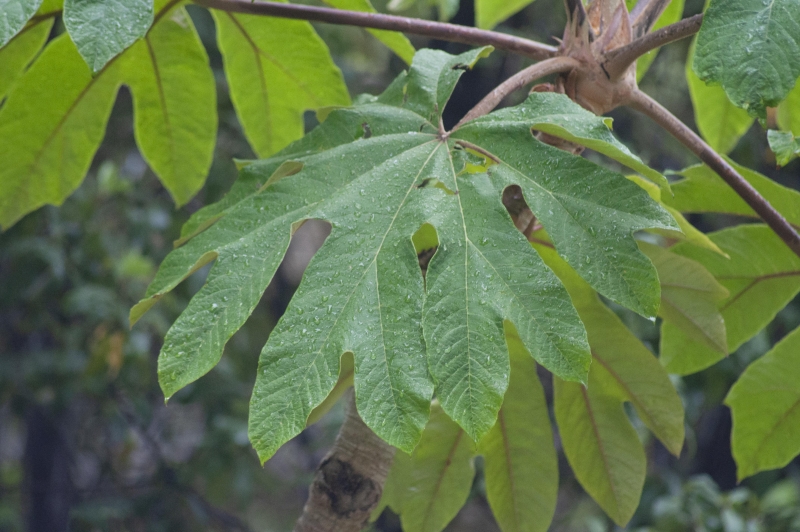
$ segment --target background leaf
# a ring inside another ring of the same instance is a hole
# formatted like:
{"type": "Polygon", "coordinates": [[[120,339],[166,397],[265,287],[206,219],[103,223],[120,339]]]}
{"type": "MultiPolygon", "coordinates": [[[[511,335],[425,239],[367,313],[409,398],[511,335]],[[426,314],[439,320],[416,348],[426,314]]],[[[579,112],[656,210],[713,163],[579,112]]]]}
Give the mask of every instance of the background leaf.
{"type": "MultiPolygon", "coordinates": [[[[382,30],[367,29],[367,31],[398,55],[407,64],[411,64],[414,55],[416,50],[407,38],[401,33],[382,30]]],[[[369,0],[322,0],[326,3],[334,7],[341,9],[369,12],[376,12],[376,11],[369,0]]]]}
{"type": "Polygon", "coordinates": [[[778,166],[784,166],[792,160],[800,155],[800,141],[789,131],[768,130],[768,138],[770,149],[774,152],[778,166]]]}
{"type": "MultiPolygon", "coordinates": [[[[695,165],[679,172],[685,179],[672,184],[673,197],[664,196],[665,203],[683,212],[712,212],[741,215],[758,218],[756,214],[715,172],[703,165],[695,165]]],[[[728,162],[775,208],[792,224],[796,226],[800,225],[800,192],[781,185],[761,174],[730,161],[728,162]]]]}
{"type": "Polygon", "coordinates": [[[533,2],[533,0],[475,0],[475,6],[476,26],[483,29],[490,29],[533,2]]]}
{"type": "Polygon", "coordinates": [[[263,157],[276,152],[303,135],[304,130],[303,111],[329,106],[344,106],[351,102],[340,71],[330,57],[327,47],[308,22],[240,14],[230,12],[212,11],[217,27],[218,46],[222,55],[232,101],[247,138],[256,154],[263,157]]]}
{"type": "Polygon", "coordinates": [[[737,466],[737,476],[739,481],[758,472],[786,466],[800,451],[800,329],[796,329],[777,344],[768,352],[749,366],[730,390],[724,402],[731,408],[733,417],[732,450],[737,466]]]}
{"type": "Polygon", "coordinates": [[[778,106],[777,113],[777,121],[781,129],[786,131],[790,131],[796,136],[800,136],[800,85],[796,85],[794,89],[790,92],[784,101],[778,106]]]}
{"type": "Polygon", "coordinates": [[[548,529],[555,510],[558,488],[558,467],[549,415],[544,393],[536,369],[536,365],[513,327],[506,327],[506,334],[511,370],[511,377],[496,423],[479,443],[478,450],[484,457],[484,471],[487,497],[493,513],[503,532],[544,532],[548,529]]]}
{"type": "Polygon", "coordinates": [[[0,47],[5,46],[17,33],[21,31],[31,17],[35,14],[43,0],[0,0],[0,47]]]}
{"type": "Polygon", "coordinates": [[[724,321],[716,306],[730,294],[700,263],[656,246],[640,242],[640,248],[650,257],[657,269],[661,286],[661,304],[659,315],[693,339],[704,343],[712,349],[724,355],[728,353],[724,321]]]}
{"type": "Polygon", "coordinates": [[[410,456],[402,451],[397,453],[386,483],[386,492],[392,494],[388,504],[400,515],[403,529],[424,532],[439,532],[450,522],[464,504],[470,492],[474,475],[473,459],[475,454],[475,447],[468,435],[444,413],[435,401],[431,408],[431,416],[418,445],[410,456]]]}
{"type": "Polygon", "coordinates": [[[47,203],[59,205],[82,181],[104,134],[106,125],[120,82],[117,70],[112,66],[93,76],[67,35],[62,35],[51,42],[40,57],[19,81],[0,112],[0,160],[4,161],[0,169],[0,224],[7,227],[25,214],[47,203]],[[52,92],[52,79],[59,79],[59,91],[52,92]],[[31,113],[33,107],[37,112],[31,113]]]}
{"type": "Polygon", "coordinates": [[[773,107],[786,97],[800,74],[800,3],[794,0],[712,0],[705,14],[701,29],[698,34],[693,67],[700,78],[707,82],[721,84],[731,101],[756,116],[766,117],[766,107],[773,107]]]}
{"type": "MultiPolygon", "coordinates": [[[[661,28],[679,21],[682,18],[684,9],[684,0],[670,0],[661,15],[652,27],[652,31],[656,31],[661,28]]],[[[636,71],[637,81],[641,81],[662,48],[657,48],[638,58],[636,64],[636,71]]],[[[629,11],[636,3],[627,1],[629,11]]]]}
{"type": "Polygon", "coordinates": [[[696,75],[692,67],[696,47],[694,43],[690,49],[686,65],[686,78],[693,107],[696,125],[703,139],[716,151],[723,154],[729,153],[735,147],[739,140],[749,129],[755,120],[747,111],[736,106],[728,97],[723,87],[712,84],[707,84],[696,75]]]}
{"type": "MultiPolygon", "coordinates": [[[[709,236],[719,247],[729,255],[730,259],[684,244],[673,246],[672,251],[701,263],[729,292],[729,297],[720,302],[719,308],[725,321],[728,350],[732,352],[766,326],[774,317],[800,290],[800,261],[768,227],[760,225],[743,225],[713,233],[709,236]]],[[[725,355],[691,338],[665,321],[662,329],[660,355],[662,363],[670,373],[687,374],[702,370],[720,360],[725,355]]]]}
{"type": "Polygon", "coordinates": [[[131,88],[134,104],[136,142],[145,159],[179,205],[186,203],[202,186],[212,162],[217,126],[215,81],[205,51],[187,13],[181,8],[167,17],[162,17],[166,10],[163,6],[159,6],[160,19],[144,39],[134,44],[123,58],[124,80],[131,88]]]}
{"type": "Polygon", "coordinates": [[[146,34],[154,19],[154,11],[153,0],[65,0],[63,18],[65,26],[82,57],[93,71],[98,73],[108,62],[146,34]]]}

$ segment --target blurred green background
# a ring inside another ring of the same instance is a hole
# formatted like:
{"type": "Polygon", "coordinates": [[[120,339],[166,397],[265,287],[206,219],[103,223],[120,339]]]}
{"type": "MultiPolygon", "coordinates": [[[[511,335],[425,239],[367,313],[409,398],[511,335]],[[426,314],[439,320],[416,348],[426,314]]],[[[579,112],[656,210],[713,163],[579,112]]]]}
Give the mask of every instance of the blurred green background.
{"type": "MultiPolygon", "coordinates": [[[[301,278],[303,269],[326,236],[326,224],[308,223],[297,233],[285,261],[252,317],[228,345],[222,362],[205,377],[178,393],[166,407],[156,381],[156,358],[166,330],[202,284],[208,269],[198,272],[162,300],[132,331],[128,326],[127,311],[139,299],[189,214],[221,197],[236,178],[234,158],[252,158],[230,102],[210,16],[200,8],[189,8],[209,53],[217,80],[220,123],[215,161],[204,189],[186,206],[178,210],[140,156],[133,141],[131,98],[124,88],[117,100],[104,142],[85,183],[61,208],[41,208],[0,236],[0,531],[89,531],[290,530],[303,505],[314,470],[335,435],[342,413],[338,408],[286,445],[262,468],[247,439],[247,410],[259,352],[301,278]]],[[[724,361],[694,376],[674,379],[686,407],[687,443],[679,460],[673,457],[638,424],[648,453],[649,472],[641,504],[628,529],[660,531],[782,532],[800,530],[800,464],[796,461],[784,470],[758,474],[737,487],[730,447],[730,413],[721,400],[745,366],[800,323],[800,306],[796,300],[764,331],[724,361]]],[[[405,65],[363,30],[317,25],[353,93],[379,93],[405,65]]],[[[660,170],[676,170],[696,162],[684,148],[644,118],[624,109],[613,112],[615,133],[648,163],[660,170]]],[[[689,41],[669,45],[659,56],[640,86],[689,124],[695,125],[683,70],[689,41]]],[[[445,114],[450,126],[496,84],[526,65],[522,58],[497,52],[463,77],[445,114]]],[[[553,531],[610,531],[616,528],[582,491],[561,454],[561,487],[553,531]]],[[[566,22],[561,0],[539,0],[500,26],[501,30],[551,43],[566,22]]],[[[797,189],[798,163],[777,171],[761,125],[755,124],[732,154],[733,159],[797,189]]],[[[497,531],[484,495],[480,461],[470,500],[447,529],[453,531],[497,531]]],[[[659,327],[617,307],[626,323],[656,352],[659,327]]],[[[436,1],[392,2],[404,15],[437,18],[436,1]]],[[[706,232],[738,222],[728,216],[693,216],[691,221],[706,232]]],[[[472,26],[474,18],[472,2],[463,0],[452,21],[472,26]]],[[[465,46],[413,38],[414,45],[462,52],[465,46]]],[[[376,530],[399,531],[399,521],[388,510],[375,525],[376,530]]],[[[689,0],[684,15],[700,12],[702,0],[689,0]]],[[[521,92],[508,99],[509,105],[525,97],[521,92]]],[[[313,128],[314,118],[309,112],[306,125],[313,128]]]]}

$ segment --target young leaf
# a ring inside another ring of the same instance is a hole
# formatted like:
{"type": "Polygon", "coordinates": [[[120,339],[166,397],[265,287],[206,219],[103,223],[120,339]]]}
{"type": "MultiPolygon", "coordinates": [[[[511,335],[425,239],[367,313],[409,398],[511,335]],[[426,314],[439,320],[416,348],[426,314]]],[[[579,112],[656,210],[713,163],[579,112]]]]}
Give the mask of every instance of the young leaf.
{"type": "Polygon", "coordinates": [[[712,148],[719,153],[725,154],[731,152],[742,136],[749,130],[755,119],[745,110],[738,107],[730,100],[721,86],[706,83],[699,78],[692,68],[692,58],[694,57],[695,45],[693,44],[690,50],[686,65],[685,74],[694,111],[695,122],[701,135],[712,148]]]}
{"type": "Polygon", "coordinates": [[[146,34],[154,19],[154,9],[153,0],[127,0],[123,2],[112,0],[65,0],[63,17],[66,28],[81,55],[94,73],[98,72],[114,57],[122,52],[146,34]]]}
{"type": "Polygon", "coordinates": [[[46,17],[31,22],[11,39],[8,43],[0,48],[0,70],[3,74],[0,78],[0,102],[4,98],[14,84],[41,49],[47,38],[53,25],[54,17],[46,17]]]}
{"type": "Polygon", "coordinates": [[[718,304],[729,296],[728,290],[718,283],[710,273],[699,263],[656,246],[640,242],[639,246],[653,262],[659,274],[662,303],[659,314],[664,320],[671,323],[682,331],[689,337],[704,343],[712,349],[724,355],[728,354],[725,324],[717,308],[718,304]]]}
{"type": "Polygon", "coordinates": [[[737,466],[737,476],[739,481],[758,472],[784,467],[800,452],[800,329],[796,329],[782,340],[770,351],[749,366],[730,390],[724,402],[731,408],[733,417],[732,450],[737,466]]]}
{"type": "Polygon", "coordinates": [[[696,228],[677,210],[663,203],[661,191],[655,184],[639,176],[626,176],[645,190],[653,200],[657,201],[676,221],[681,231],[661,229],[650,229],[649,232],[659,234],[671,240],[684,241],[690,242],[699,247],[708,249],[725,256],[725,254],[709,239],[707,235],[696,228]]]}
{"type": "Polygon", "coordinates": [[[333,62],[326,46],[308,22],[256,16],[230,12],[212,11],[217,27],[217,39],[230,89],[231,98],[250,145],[259,156],[266,156],[276,152],[303,135],[303,111],[328,106],[343,106],[351,103],[340,71],[333,62]]]}
{"type": "MultiPolygon", "coordinates": [[[[729,297],[720,302],[719,308],[725,321],[728,350],[732,352],[766,326],[774,317],[800,290],[800,261],[768,227],[759,225],[743,225],[710,234],[712,239],[731,259],[685,244],[673,246],[672,251],[702,264],[729,292],[729,297]]],[[[665,322],[661,337],[661,362],[670,373],[687,374],[702,370],[723,358],[723,354],[692,338],[665,322]]]]}
{"type": "Polygon", "coordinates": [[[768,141],[771,149],[774,153],[779,166],[784,166],[792,160],[800,155],[800,141],[790,132],[786,131],[768,130],[768,141]]]}
{"type": "Polygon", "coordinates": [[[666,211],[651,200],[647,193],[622,176],[534,140],[530,132],[531,125],[538,122],[536,112],[548,116],[549,108],[539,106],[539,100],[532,95],[520,108],[505,109],[469,123],[454,133],[453,138],[462,139],[480,147],[501,163],[490,167],[489,172],[506,185],[516,184],[520,186],[533,213],[547,230],[560,254],[597,290],[611,299],[647,317],[656,316],[659,304],[659,289],[657,275],[651,263],[637,248],[632,236],[633,231],[646,228],[678,229],[676,223],[666,211]]]}
{"type": "Polygon", "coordinates": [[[493,513],[503,532],[544,532],[548,529],[555,510],[558,488],[558,466],[545,396],[537,375],[535,362],[515,331],[511,327],[506,329],[506,339],[510,358],[511,372],[510,383],[494,426],[479,443],[479,452],[484,456],[486,492],[493,513]]]}
{"type": "Polygon", "coordinates": [[[475,0],[475,6],[476,26],[483,29],[490,29],[533,2],[535,0],[475,0]]]}
{"type": "Polygon", "coordinates": [[[388,477],[385,490],[390,495],[388,504],[400,516],[403,529],[421,532],[440,532],[450,522],[464,504],[470,492],[474,475],[473,461],[475,454],[475,447],[467,434],[442,411],[435,401],[431,408],[431,416],[418,445],[410,456],[402,451],[397,453],[388,477]]]}
{"type": "MultiPolygon", "coordinates": [[[[404,61],[408,64],[411,63],[416,49],[402,33],[380,30],[368,29],[367,31],[393,51],[404,61]]],[[[326,3],[336,8],[343,9],[370,12],[376,12],[370,1],[371,0],[322,0],[326,3]]]]}
{"type": "Polygon", "coordinates": [[[591,375],[597,373],[604,383],[605,393],[613,395],[619,402],[626,401],[632,404],[641,420],[674,455],[678,456],[683,446],[684,434],[684,415],[681,401],[664,370],[653,355],[610,309],[603,304],[589,285],[550,248],[541,244],[534,244],[537,250],[566,286],[583,322],[586,326],[593,357],[593,366],[590,372],[590,390],[592,385],[591,375]]]}
{"type": "MultiPolygon", "coordinates": [[[[714,171],[703,165],[697,165],[684,169],[678,173],[686,178],[672,185],[673,197],[664,196],[665,203],[683,212],[714,212],[747,216],[757,218],[756,214],[714,171]]],[[[800,192],[781,185],[766,177],[745,167],[729,161],[740,174],[792,224],[800,226],[800,192]]]]}
{"type": "Polygon", "coordinates": [[[0,111],[0,160],[4,161],[0,169],[0,225],[7,227],[25,214],[47,203],[58,205],[80,184],[100,143],[120,82],[116,65],[112,65],[93,76],[67,35],[62,35],[51,42],[39,58],[18,82],[14,90],[0,111]],[[57,92],[52,90],[52,79],[59,80],[57,92]]]}
{"type": "Polygon", "coordinates": [[[775,107],[789,93],[800,73],[800,4],[795,0],[712,0],[705,14],[702,27],[698,35],[693,67],[698,76],[707,83],[720,83],[731,100],[755,116],[766,117],[766,107],[775,107]]]}
{"type": "Polygon", "coordinates": [[[30,18],[35,14],[43,0],[0,0],[0,47],[5,46],[16,34],[22,30],[30,18]]]}
{"type": "MultiPolygon", "coordinates": [[[[134,44],[122,59],[123,76],[133,95],[136,141],[145,159],[179,205],[186,203],[199,189],[204,182],[212,161],[217,126],[215,82],[205,50],[185,10],[180,8],[168,17],[162,15],[168,7],[158,5],[160,19],[144,39],[134,44]]],[[[158,4],[166,4],[166,0],[161,0],[158,4]]]]}

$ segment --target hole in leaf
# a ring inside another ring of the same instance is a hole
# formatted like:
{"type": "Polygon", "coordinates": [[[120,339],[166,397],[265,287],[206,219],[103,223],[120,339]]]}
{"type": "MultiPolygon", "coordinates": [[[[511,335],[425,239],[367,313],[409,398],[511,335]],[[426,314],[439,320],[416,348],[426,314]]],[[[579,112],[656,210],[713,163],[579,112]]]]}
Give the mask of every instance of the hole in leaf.
{"type": "Polygon", "coordinates": [[[533,232],[541,228],[541,225],[537,223],[537,219],[528,206],[521,189],[518,185],[512,185],[505,188],[503,192],[502,201],[518,230],[529,240],[533,232]]]}
{"type": "Polygon", "coordinates": [[[424,279],[426,274],[428,265],[434,255],[439,244],[438,235],[435,228],[430,223],[424,223],[411,238],[417,255],[421,271],[424,279]]]}

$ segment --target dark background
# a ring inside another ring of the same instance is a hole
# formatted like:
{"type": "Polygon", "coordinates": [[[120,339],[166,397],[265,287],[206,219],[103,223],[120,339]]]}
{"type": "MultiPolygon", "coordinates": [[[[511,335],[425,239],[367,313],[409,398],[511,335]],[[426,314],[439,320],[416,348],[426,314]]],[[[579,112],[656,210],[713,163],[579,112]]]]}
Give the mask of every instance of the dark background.
{"type": "MultiPolygon", "coordinates": [[[[189,214],[220,198],[236,178],[232,159],[253,157],[231,106],[210,16],[201,9],[189,8],[211,57],[218,85],[220,126],[214,164],[204,189],[186,206],[177,210],[139,154],[133,141],[131,98],[125,88],[120,92],[104,141],[85,183],[60,208],[46,207],[26,217],[0,236],[0,531],[78,531],[289,530],[301,510],[314,469],[334,437],[342,415],[339,407],[286,445],[262,468],[247,439],[247,410],[259,352],[300,281],[303,269],[326,236],[327,224],[308,222],[295,236],[286,259],[251,318],[229,343],[221,363],[209,374],[180,392],[166,406],[156,380],[156,359],[165,332],[203,282],[207,269],[200,271],[167,296],[132,329],[128,327],[127,312],[138,301],[189,214]]],[[[761,473],[736,487],[735,466],[730,454],[730,413],[720,402],[746,365],[800,323],[800,308],[796,300],[764,331],[729,358],[700,373],[674,381],[686,407],[687,439],[681,459],[675,459],[638,424],[648,455],[648,476],[640,507],[628,529],[662,531],[800,531],[800,470],[796,462],[782,471],[761,473]]],[[[318,25],[353,93],[379,93],[405,65],[362,30],[318,25]]],[[[697,162],[690,153],[646,119],[624,109],[613,112],[615,133],[636,153],[658,170],[676,170],[697,162]]],[[[665,48],[640,86],[693,127],[694,122],[683,72],[688,40],[665,48]]],[[[451,125],[494,86],[527,64],[521,58],[497,51],[464,76],[445,112],[446,125],[451,125]]],[[[581,491],[562,455],[559,504],[551,530],[600,532],[616,529],[592,500],[581,491]]],[[[499,29],[547,42],[561,33],[565,19],[560,0],[538,0],[499,29]]],[[[761,125],[755,124],[731,157],[792,187],[798,187],[798,162],[777,171],[761,125]]],[[[447,529],[454,531],[497,530],[483,492],[480,458],[470,500],[447,529]]],[[[658,327],[622,309],[615,309],[655,353],[658,345],[658,327]]],[[[723,216],[694,216],[691,221],[707,232],[737,221],[723,216]]],[[[459,53],[467,47],[415,38],[413,44],[459,53]]],[[[453,22],[471,25],[474,17],[471,2],[464,0],[453,22]]],[[[399,520],[387,510],[375,526],[380,530],[399,530],[399,520]]],[[[435,11],[422,0],[403,15],[435,17],[435,11]]],[[[700,0],[688,0],[685,17],[700,11],[700,0]]],[[[512,104],[524,97],[522,92],[509,99],[512,104]]]]}

